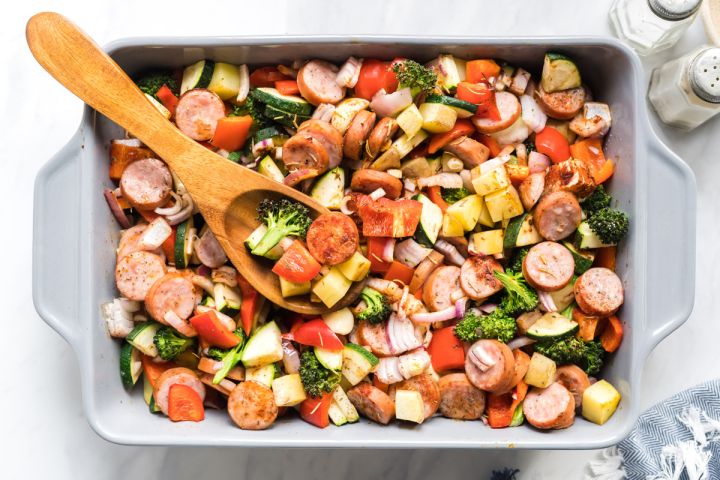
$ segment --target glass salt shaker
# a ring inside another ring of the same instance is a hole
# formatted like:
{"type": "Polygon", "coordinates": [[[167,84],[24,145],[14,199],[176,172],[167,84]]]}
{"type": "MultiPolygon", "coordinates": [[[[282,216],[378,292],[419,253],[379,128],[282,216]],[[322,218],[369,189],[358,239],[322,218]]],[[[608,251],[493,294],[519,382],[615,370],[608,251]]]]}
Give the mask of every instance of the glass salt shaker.
{"type": "Polygon", "coordinates": [[[670,125],[689,130],[698,126],[720,112],[720,48],[705,46],[687,55],[667,63],[653,71],[648,95],[652,104],[662,121],[670,125]]]}
{"type": "Polygon", "coordinates": [[[702,0],[616,0],[609,11],[610,19],[617,36],[631,46],[641,55],[648,55],[672,47],[679,39],[695,18],[702,0]]]}

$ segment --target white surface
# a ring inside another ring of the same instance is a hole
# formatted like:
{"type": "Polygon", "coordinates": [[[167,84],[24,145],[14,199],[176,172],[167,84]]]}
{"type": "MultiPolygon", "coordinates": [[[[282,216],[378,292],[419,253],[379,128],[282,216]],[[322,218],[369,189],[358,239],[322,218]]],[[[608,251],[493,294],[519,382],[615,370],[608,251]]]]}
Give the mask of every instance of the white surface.
{"type": "MultiPolygon", "coordinates": [[[[35,64],[24,42],[24,24],[33,12],[56,9],[74,20],[101,44],[120,37],[146,35],[196,35],[349,33],[531,35],[609,34],[606,12],[610,1],[515,0],[510,2],[451,1],[438,2],[365,0],[361,2],[329,1],[220,1],[188,3],[128,0],[123,2],[67,0],[63,2],[25,0],[4,5],[0,21],[0,132],[0,205],[5,228],[0,243],[6,273],[0,279],[0,299],[3,305],[5,379],[0,389],[1,433],[0,478],[78,479],[163,478],[305,479],[314,478],[436,478],[445,477],[489,478],[490,470],[510,465],[522,469],[521,478],[582,478],[586,463],[596,452],[346,451],[133,448],[109,444],[92,433],[82,414],[78,371],[72,350],[36,315],[31,302],[31,238],[32,186],[37,169],[69,139],[79,123],[82,105],[35,64]]],[[[688,134],[657,126],[661,137],[694,169],[698,182],[698,254],[696,307],[690,321],[651,354],[644,372],[643,403],[646,407],[677,391],[720,374],[716,351],[720,325],[714,320],[717,304],[720,228],[716,220],[720,194],[715,185],[720,178],[720,118],[688,134]]],[[[644,61],[649,68],[705,42],[699,20],[674,50],[644,61]]]]}

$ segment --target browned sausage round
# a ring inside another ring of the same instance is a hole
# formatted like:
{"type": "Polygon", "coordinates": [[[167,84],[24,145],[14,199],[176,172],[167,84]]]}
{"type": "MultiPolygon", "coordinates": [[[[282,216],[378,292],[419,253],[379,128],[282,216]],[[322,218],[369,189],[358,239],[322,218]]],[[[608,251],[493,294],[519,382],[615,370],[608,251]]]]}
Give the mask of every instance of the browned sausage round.
{"type": "Polygon", "coordinates": [[[512,389],[516,386],[522,381],[525,376],[529,367],[530,361],[530,356],[519,348],[513,350],[513,354],[515,362],[515,366],[513,379],[508,389],[508,391],[512,389]]]}
{"type": "Polygon", "coordinates": [[[345,157],[355,160],[360,160],[363,153],[363,147],[375,124],[376,118],[376,113],[365,110],[362,110],[356,114],[344,136],[343,149],[345,157]]]}
{"type": "Polygon", "coordinates": [[[181,367],[169,369],[162,373],[155,382],[153,394],[156,404],[164,414],[168,415],[168,396],[171,385],[180,384],[185,385],[193,389],[200,396],[201,400],[204,400],[206,392],[203,384],[200,380],[195,372],[187,368],[181,367]]]}
{"type": "Polygon", "coordinates": [[[503,289],[502,283],[494,276],[493,271],[503,271],[502,266],[493,258],[482,254],[469,257],[463,264],[461,268],[460,279],[460,285],[462,289],[469,298],[476,300],[484,299],[503,289]]]}
{"type": "Polygon", "coordinates": [[[204,265],[210,268],[219,268],[227,262],[227,256],[225,252],[213,232],[208,228],[194,244],[194,251],[199,261],[204,265]]]}
{"type": "Polygon", "coordinates": [[[385,172],[371,169],[356,170],[352,177],[350,188],[354,191],[370,194],[381,187],[385,192],[385,196],[391,199],[397,199],[401,194],[403,186],[401,181],[397,178],[385,172]]]}
{"type": "Polygon", "coordinates": [[[393,388],[391,398],[393,398],[395,390],[410,390],[420,392],[423,402],[425,419],[432,417],[438,410],[440,403],[440,390],[437,382],[428,374],[421,374],[398,383],[392,386],[393,388]]]}
{"type": "Polygon", "coordinates": [[[489,392],[498,393],[508,391],[515,376],[515,360],[512,352],[507,345],[496,340],[484,339],[478,341],[471,346],[466,356],[465,371],[471,383],[479,389],[489,392]]]}
{"type": "Polygon", "coordinates": [[[566,191],[575,194],[578,198],[583,198],[591,194],[596,186],[589,169],[585,163],[578,160],[571,159],[551,166],[547,173],[544,180],[545,185],[543,194],[547,194],[558,191],[566,191]]]}
{"type": "MultiPolygon", "coordinates": [[[[303,171],[311,173],[315,176],[327,170],[329,163],[328,153],[323,144],[313,136],[306,133],[299,132],[286,141],[282,148],[282,160],[289,172],[303,171]]],[[[299,183],[299,180],[292,183],[292,185],[299,183]]]]}
{"type": "Polygon", "coordinates": [[[433,271],[441,265],[444,259],[444,255],[434,249],[417,267],[414,272],[409,286],[410,292],[413,294],[423,286],[433,271]]]}
{"type": "Polygon", "coordinates": [[[460,279],[461,269],[455,266],[443,266],[434,270],[427,279],[423,288],[423,302],[433,311],[438,311],[455,305],[450,296],[460,288],[460,279]]]}
{"type": "Polygon", "coordinates": [[[393,350],[388,340],[386,329],[386,322],[375,324],[371,324],[367,322],[360,322],[357,331],[359,340],[361,344],[369,347],[374,355],[383,357],[392,355],[393,350]]]}
{"type": "Polygon", "coordinates": [[[565,238],[574,233],[582,220],[582,211],[579,203],[576,197],[571,193],[564,191],[557,191],[552,193],[545,195],[539,201],[535,210],[534,221],[536,228],[541,236],[548,240],[557,241],[565,238]]]}
{"type": "Polygon", "coordinates": [[[318,176],[320,172],[318,170],[306,168],[301,168],[291,171],[283,180],[283,184],[290,186],[294,186],[306,180],[314,178],[318,176]]]}
{"type": "Polygon", "coordinates": [[[587,374],[582,369],[575,365],[566,365],[556,369],[556,381],[561,384],[570,391],[574,398],[576,408],[581,407],[583,394],[585,390],[591,385],[587,374]]]}
{"type": "Polygon", "coordinates": [[[144,300],[149,290],[155,282],[165,275],[166,269],[164,260],[156,254],[144,251],[138,251],[129,254],[120,259],[117,264],[115,272],[116,283],[118,289],[123,296],[131,300],[140,301],[144,300]]]}
{"type": "Polygon", "coordinates": [[[126,168],[121,176],[120,185],[122,195],[134,207],[141,210],[152,210],[166,203],[172,190],[172,176],[166,164],[160,160],[151,158],[136,160],[126,168]]]}
{"type": "Polygon", "coordinates": [[[455,155],[461,160],[463,161],[465,168],[470,169],[484,162],[489,158],[490,152],[489,148],[477,141],[467,136],[463,136],[454,140],[445,146],[443,149],[455,155]]]}
{"type": "Polygon", "coordinates": [[[165,316],[168,311],[173,311],[180,319],[185,320],[191,316],[197,303],[197,292],[195,287],[186,274],[177,271],[167,273],[163,277],[156,281],[148,291],[145,300],[145,306],[149,314],[160,323],[168,325],[165,316]]]}
{"type": "Polygon", "coordinates": [[[186,135],[195,140],[202,141],[211,140],[214,135],[218,121],[226,116],[225,106],[221,98],[211,91],[204,89],[194,89],[188,91],[181,96],[177,105],[175,116],[175,121],[179,129],[186,135]]]}
{"type": "MultiPolygon", "coordinates": [[[[140,244],[140,239],[147,227],[147,224],[138,224],[124,231],[120,239],[117,251],[117,259],[118,261],[125,256],[136,251],[144,250],[140,244]]],[[[150,251],[155,253],[164,259],[164,252],[160,249],[150,251]]]]}
{"type": "Polygon", "coordinates": [[[336,74],[338,70],[337,66],[325,61],[319,60],[311,60],[300,69],[297,76],[297,81],[300,94],[309,102],[316,106],[325,103],[334,104],[342,100],[345,94],[345,88],[338,85],[335,80],[336,74]]]}
{"type": "Polygon", "coordinates": [[[572,425],[574,421],[575,411],[575,404],[573,396],[562,384],[556,382],[545,388],[532,388],[526,397],[523,403],[523,411],[526,418],[530,424],[540,429],[557,429],[566,428],[572,425]]]}
{"type": "Polygon", "coordinates": [[[333,168],[339,165],[342,159],[343,151],[343,137],[339,130],[338,130],[328,122],[324,122],[316,119],[311,119],[302,123],[298,129],[298,133],[309,134],[323,145],[328,155],[328,168],[333,168]]]}
{"type": "Polygon", "coordinates": [[[511,93],[505,92],[497,92],[495,96],[497,107],[500,114],[500,120],[496,120],[488,118],[482,118],[475,116],[472,117],[472,122],[480,133],[488,134],[498,132],[510,127],[521,115],[521,106],[517,97],[511,93]]]}
{"type": "Polygon", "coordinates": [[[530,285],[537,289],[549,292],[559,290],[566,286],[572,278],[574,271],[574,260],[569,250],[559,243],[551,242],[546,241],[533,246],[528,252],[523,262],[522,267],[523,275],[530,285]]]}
{"type": "Polygon", "coordinates": [[[254,381],[245,381],[238,384],[231,392],[228,398],[227,405],[227,409],[230,416],[234,423],[240,428],[246,430],[262,430],[271,426],[277,418],[278,410],[272,390],[264,385],[254,381]]]}
{"type": "Polygon", "coordinates": [[[603,317],[611,315],[617,311],[624,302],[624,291],[622,283],[620,279],[613,271],[606,268],[591,268],[581,275],[577,280],[574,286],[574,292],[576,301],[581,310],[587,314],[603,317]]]}
{"type": "Polygon", "coordinates": [[[308,229],[306,238],[308,249],[315,259],[324,265],[336,265],[343,262],[353,256],[358,247],[359,241],[359,234],[356,224],[346,215],[336,212],[331,212],[317,217],[308,229]]]}
{"type": "Polygon", "coordinates": [[[482,415],[485,408],[485,393],[471,384],[465,373],[452,373],[444,376],[440,378],[439,385],[441,399],[440,401],[439,410],[442,415],[448,418],[464,420],[478,420],[482,415]]]}
{"type": "Polygon", "coordinates": [[[564,120],[571,119],[580,112],[585,102],[586,92],[582,86],[572,89],[549,93],[543,90],[540,84],[535,91],[535,97],[540,107],[548,116],[557,119],[564,120]]]}
{"type": "Polygon", "coordinates": [[[519,193],[522,204],[526,210],[531,210],[540,198],[543,193],[545,186],[545,173],[540,172],[538,173],[533,173],[523,180],[519,187],[519,193]]]}
{"type": "Polygon", "coordinates": [[[364,416],[376,422],[383,424],[387,424],[392,420],[395,415],[395,406],[393,401],[386,393],[369,383],[364,382],[357,385],[349,390],[347,393],[348,398],[358,411],[364,416]]]}
{"type": "Polygon", "coordinates": [[[389,147],[395,134],[399,128],[398,124],[393,118],[385,117],[378,121],[367,140],[366,147],[366,154],[368,158],[373,159],[380,153],[389,147]]]}

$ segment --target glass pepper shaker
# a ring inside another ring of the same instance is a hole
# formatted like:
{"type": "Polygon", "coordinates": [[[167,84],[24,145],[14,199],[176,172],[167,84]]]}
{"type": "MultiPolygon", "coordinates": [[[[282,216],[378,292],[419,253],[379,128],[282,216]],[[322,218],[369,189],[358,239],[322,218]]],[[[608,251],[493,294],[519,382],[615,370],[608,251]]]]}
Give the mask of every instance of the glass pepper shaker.
{"type": "Polygon", "coordinates": [[[702,0],[616,0],[609,11],[610,19],[617,36],[631,46],[641,55],[648,55],[672,47],[679,39],[695,18],[702,0]]]}
{"type": "Polygon", "coordinates": [[[720,48],[707,46],[667,63],[653,71],[648,96],[657,113],[663,122],[687,130],[693,129],[711,118],[720,112],[720,48]]]}

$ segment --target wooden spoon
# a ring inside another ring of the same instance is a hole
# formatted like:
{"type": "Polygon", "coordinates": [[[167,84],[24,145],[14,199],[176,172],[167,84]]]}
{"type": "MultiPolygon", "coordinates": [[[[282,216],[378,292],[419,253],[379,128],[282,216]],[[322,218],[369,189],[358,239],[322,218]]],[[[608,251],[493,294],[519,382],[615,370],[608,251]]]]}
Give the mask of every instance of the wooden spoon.
{"type": "Polygon", "coordinates": [[[26,35],[28,44],[36,60],[58,81],[90,106],[133,134],[162,158],[185,185],[210,228],[239,272],[265,297],[279,306],[303,314],[319,314],[344,307],[354,302],[363,286],[363,282],[355,282],[344,298],[330,309],[319,303],[310,303],[308,296],[282,298],[278,277],[273,273],[269,261],[251,256],[242,243],[259,224],[256,218],[256,207],[263,198],[288,197],[304,204],[312,211],[313,217],[329,211],[306,195],[217,155],[182,133],[170,122],[162,116],[118,65],[90,38],[75,25],[60,14],[48,12],[35,15],[27,22],[26,35]]]}

